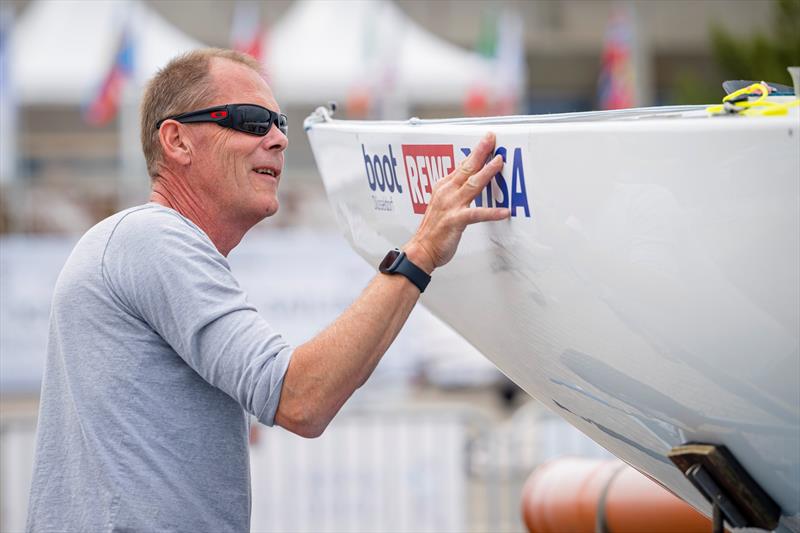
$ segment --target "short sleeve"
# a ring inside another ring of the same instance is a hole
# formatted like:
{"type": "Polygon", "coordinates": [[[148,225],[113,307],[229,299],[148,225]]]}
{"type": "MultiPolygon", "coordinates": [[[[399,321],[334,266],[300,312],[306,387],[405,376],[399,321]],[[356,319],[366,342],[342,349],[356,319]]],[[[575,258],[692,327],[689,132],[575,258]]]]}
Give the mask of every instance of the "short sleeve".
{"type": "Polygon", "coordinates": [[[130,213],[120,221],[109,238],[102,261],[104,279],[114,298],[133,316],[143,321],[167,342],[177,354],[207,382],[225,392],[263,423],[272,426],[278,405],[283,379],[293,350],[250,304],[230,270],[228,263],[202,231],[178,214],[164,209],[150,208],[130,213]]]}

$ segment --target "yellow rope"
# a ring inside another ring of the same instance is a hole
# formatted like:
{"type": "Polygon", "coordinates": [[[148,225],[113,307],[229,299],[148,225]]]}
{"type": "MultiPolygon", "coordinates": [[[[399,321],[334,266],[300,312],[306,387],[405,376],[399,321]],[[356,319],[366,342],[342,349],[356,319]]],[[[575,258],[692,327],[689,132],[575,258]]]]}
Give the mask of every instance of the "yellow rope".
{"type": "Polygon", "coordinates": [[[723,114],[730,112],[747,116],[770,116],[787,115],[789,108],[800,106],[800,98],[784,103],[771,102],[766,100],[770,90],[768,85],[763,81],[760,83],[756,83],[733,92],[723,98],[723,104],[706,107],[706,112],[714,114],[723,114]],[[752,95],[759,94],[758,98],[752,101],[746,100],[734,102],[726,107],[725,103],[744,95],[752,95]],[[733,104],[734,108],[730,107],[733,104]]]}

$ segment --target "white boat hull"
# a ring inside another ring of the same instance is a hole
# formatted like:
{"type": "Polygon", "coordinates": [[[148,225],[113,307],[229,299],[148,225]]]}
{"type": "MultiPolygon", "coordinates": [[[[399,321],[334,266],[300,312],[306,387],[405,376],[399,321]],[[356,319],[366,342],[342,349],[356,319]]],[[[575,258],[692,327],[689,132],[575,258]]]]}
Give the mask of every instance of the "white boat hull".
{"type": "Polygon", "coordinates": [[[759,118],[730,117],[708,118],[698,110],[655,115],[643,110],[625,113],[541,117],[519,122],[499,120],[404,123],[307,120],[307,131],[337,220],[355,251],[375,266],[389,248],[406,243],[423,217],[429,182],[459,163],[486,130],[496,131],[498,149],[507,157],[503,173],[492,183],[491,200],[483,193],[479,203],[511,207],[511,220],[468,227],[454,261],[437,271],[421,302],[462,335],[517,384],[617,456],[651,476],[709,516],[711,508],[666,456],[670,448],[692,441],[725,444],[783,510],[782,527],[800,531],[800,348],[800,120],[798,116],[759,118]]]}

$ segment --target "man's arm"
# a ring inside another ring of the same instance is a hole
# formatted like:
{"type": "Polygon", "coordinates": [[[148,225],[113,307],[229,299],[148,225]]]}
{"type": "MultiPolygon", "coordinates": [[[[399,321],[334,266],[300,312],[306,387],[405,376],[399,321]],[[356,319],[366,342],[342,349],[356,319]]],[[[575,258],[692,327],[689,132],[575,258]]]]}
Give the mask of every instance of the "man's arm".
{"type": "MultiPolygon", "coordinates": [[[[318,437],[352,393],[365,382],[406,321],[421,293],[405,276],[378,274],[353,304],[327,328],[311,340],[296,348],[284,378],[279,404],[275,419],[276,423],[290,431],[306,437],[318,437]]],[[[447,263],[453,257],[465,227],[476,222],[501,220],[509,217],[508,209],[468,207],[478,193],[503,166],[500,156],[483,165],[494,149],[495,135],[489,132],[478,144],[467,159],[452,173],[436,184],[425,215],[416,233],[403,248],[410,260],[429,274],[436,268],[447,263]]]]}

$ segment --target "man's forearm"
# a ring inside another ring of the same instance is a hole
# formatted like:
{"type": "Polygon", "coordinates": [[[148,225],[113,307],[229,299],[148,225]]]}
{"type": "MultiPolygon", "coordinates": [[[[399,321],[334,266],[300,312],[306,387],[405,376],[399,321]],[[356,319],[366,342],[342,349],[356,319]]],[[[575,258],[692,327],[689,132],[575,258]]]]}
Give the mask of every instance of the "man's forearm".
{"type": "Polygon", "coordinates": [[[296,348],[285,377],[276,422],[283,427],[305,436],[318,436],[329,422],[355,390],[365,382],[406,321],[419,297],[419,290],[403,276],[378,274],[353,304],[328,327],[308,342],[296,348]]]}
{"type": "MultiPolygon", "coordinates": [[[[329,327],[310,341],[295,350],[284,380],[276,422],[287,429],[304,436],[316,436],[320,434],[353,391],[367,379],[405,322],[419,295],[417,287],[402,275],[379,274],[350,308],[329,327]]],[[[498,155],[490,159],[495,143],[494,134],[488,133],[475,147],[469,156],[452,172],[434,185],[430,202],[417,231],[404,248],[407,256],[415,265],[430,275],[435,268],[447,263],[453,256],[466,226],[478,222],[505,220],[510,216],[508,209],[470,206],[476,196],[502,168],[504,160],[498,155]]]]}

